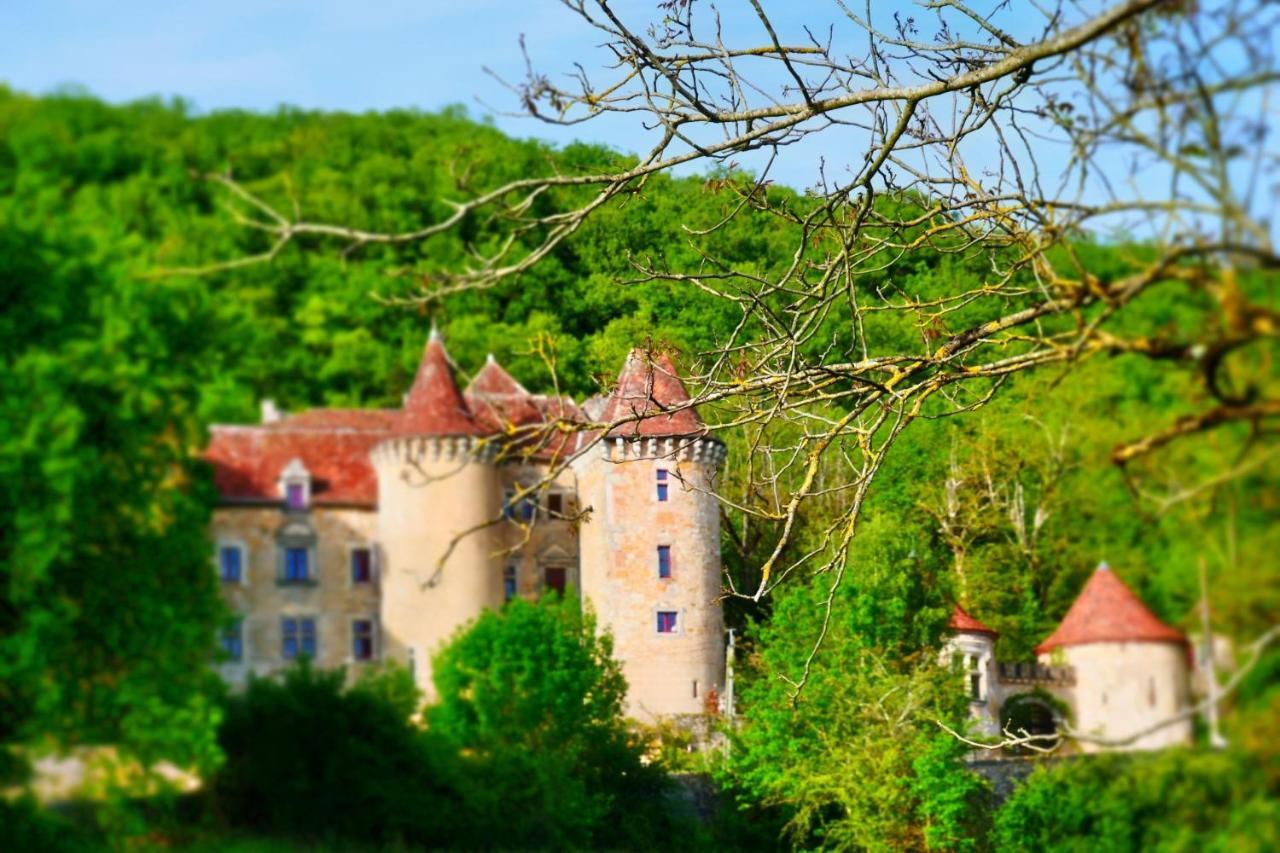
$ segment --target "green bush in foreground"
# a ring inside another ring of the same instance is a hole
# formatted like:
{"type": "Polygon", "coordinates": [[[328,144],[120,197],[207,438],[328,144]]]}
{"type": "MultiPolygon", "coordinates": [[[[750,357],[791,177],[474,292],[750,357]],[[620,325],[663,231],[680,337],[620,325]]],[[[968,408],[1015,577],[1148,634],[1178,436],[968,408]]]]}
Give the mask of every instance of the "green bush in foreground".
{"type": "Polygon", "coordinates": [[[481,847],[520,848],[637,847],[659,842],[669,847],[677,833],[663,833],[665,776],[659,768],[642,764],[642,747],[627,727],[622,713],[626,687],[608,634],[597,635],[594,618],[574,599],[562,601],[553,596],[537,604],[517,599],[498,612],[486,612],[457,635],[434,659],[434,677],[440,703],[428,710],[429,730],[457,749],[463,760],[464,798],[477,817],[473,842],[481,847]]]}
{"type": "Polygon", "coordinates": [[[1076,759],[1037,770],[996,813],[995,846],[1000,851],[1044,850],[1101,853],[1158,850],[1213,851],[1280,850],[1280,803],[1257,762],[1234,751],[1216,752],[1174,749],[1156,753],[1109,754],[1076,759]]]}
{"type": "Polygon", "coordinates": [[[447,778],[448,759],[433,738],[411,723],[402,706],[388,700],[382,691],[358,688],[343,691],[344,671],[318,672],[305,665],[289,671],[282,681],[254,680],[243,695],[230,700],[220,738],[227,762],[211,783],[217,810],[228,827],[284,837],[345,839],[362,843],[428,845],[443,843],[457,836],[460,804],[447,778]]]}

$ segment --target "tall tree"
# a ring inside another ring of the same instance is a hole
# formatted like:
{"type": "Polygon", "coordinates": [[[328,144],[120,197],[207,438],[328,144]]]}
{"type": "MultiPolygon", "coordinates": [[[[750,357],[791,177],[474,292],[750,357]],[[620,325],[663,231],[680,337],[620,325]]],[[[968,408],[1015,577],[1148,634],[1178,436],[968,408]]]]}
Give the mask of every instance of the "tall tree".
{"type": "Polygon", "coordinates": [[[206,537],[212,496],[210,478],[194,454],[205,439],[196,414],[204,305],[176,286],[138,284],[87,260],[85,245],[53,238],[3,217],[0,222],[0,361],[0,525],[7,532],[0,542],[0,742],[26,741],[50,734],[62,745],[112,742],[147,761],[168,758],[190,765],[215,761],[212,651],[221,610],[206,537]]]}

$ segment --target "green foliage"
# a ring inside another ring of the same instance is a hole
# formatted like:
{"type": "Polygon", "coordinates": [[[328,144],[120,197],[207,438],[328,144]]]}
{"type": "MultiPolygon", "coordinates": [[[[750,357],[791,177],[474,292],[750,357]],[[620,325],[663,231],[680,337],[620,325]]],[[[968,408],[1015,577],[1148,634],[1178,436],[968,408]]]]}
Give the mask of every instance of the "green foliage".
{"type": "Polygon", "coordinates": [[[448,752],[438,741],[412,724],[398,704],[383,691],[365,687],[343,691],[344,671],[317,672],[304,664],[288,671],[282,681],[254,680],[243,695],[231,698],[219,740],[227,761],[211,782],[217,812],[230,826],[281,837],[347,839],[364,843],[429,845],[463,836],[459,802],[450,778],[448,752]]]}
{"type": "Polygon", "coordinates": [[[193,456],[205,439],[197,416],[200,300],[177,288],[124,282],[92,262],[83,242],[52,237],[16,222],[0,207],[0,299],[7,305],[0,323],[0,525],[7,533],[0,540],[0,742],[51,734],[66,743],[116,742],[148,762],[162,758],[208,767],[216,762],[213,734],[218,712],[211,701],[210,640],[221,611],[208,561],[207,528],[212,494],[208,474],[193,456]]]}
{"type": "Polygon", "coordinates": [[[1105,851],[1188,850],[1274,850],[1280,842],[1280,791],[1268,785],[1255,758],[1237,753],[1174,749],[1156,753],[1115,754],[1077,758],[1037,770],[997,812],[994,837],[998,850],[1105,851]]]}
{"type": "Polygon", "coordinates": [[[778,808],[786,816],[788,833],[795,845],[839,849],[915,848],[968,849],[984,817],[983,784],[962,766],[962,746],[939,729],[936,720],[963,727],[967,708],[957,677],[938,663],[936,640],[948,614],[938,567],[919,546],[920,529],[894,528],[879,518],[870,520],[858,538],[828,616],[827,601],[833,578],[824,574],[780,592],[771,619],[754,632],[757,652],[743,677],[742,704],[745,720],[734,741],[727,771],[750,799],[778,808]],[[827,626],[820,653],[812,654],[824,622],[827,626]],[[795,685],[804,677],[804,686],[797,696],[795,685]]]}
{"type": "Polygon", "coordinates": [[[21,851],[25,853],[77,853],[98,849],[89,833],[77,827],[70,821],[41,808],[32,796],[25,796],[14,799],[0,798],[0,829],[6,849],[21,851]]]}
{"type": "Polygon", "coordinates": [[[499,612],[487,612],[463,630],[433,659],[433,675],[440,702],[428,710],[429,729],[462,754],[466,781],[464,797],[480,818],[475,825],[476,843],[485,847],[555,848],[623,845],[653,838],[660,823],[663,776],[657,768],[641,763],[642,747],[627,729],[622,717],[625,683],[616,660],[612,660],[609,634],[597,634],[595,620],[573,599],[562,601],[553,595],[536,604],[517,598],[499,612]]]}

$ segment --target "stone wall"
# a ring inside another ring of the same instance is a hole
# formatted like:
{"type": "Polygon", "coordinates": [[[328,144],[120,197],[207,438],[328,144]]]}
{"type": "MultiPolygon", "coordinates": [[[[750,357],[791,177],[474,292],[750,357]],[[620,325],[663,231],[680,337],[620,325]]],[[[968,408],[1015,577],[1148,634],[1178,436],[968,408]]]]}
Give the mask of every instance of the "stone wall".
{"type": "MultiPolygon", "coordinates": [[[[222,594],[230,609],[243,618],[243,661],[219,664],[220,673],[231,685],[243,685],[250,674],[267,675],[287,666],[282,650],[282,618],[287,617],[311,617],[317,621],[317,664],[322,667],[359,666],[353,659],[352,621],[363,618],[375,622],[375,658],[378,651],[379,590],[376,558],[373,583],[353,584],[350,567],[350,548],[374,545],[376,514],[367,509],[319,507],[303,513],[285,513],[280,506],[228,506],[214,511],[212,533],[216,546],[235,545],[243,549],[242,580],[238,583],[222,583],[222,594]],[[310,566],[315,581],[303,584],[282,582],[282,554],[278,538],[286,523],[307,525],[316,535],[310,566]]],[[[216,547],[212,571],[217,571],[216,547]]]]}

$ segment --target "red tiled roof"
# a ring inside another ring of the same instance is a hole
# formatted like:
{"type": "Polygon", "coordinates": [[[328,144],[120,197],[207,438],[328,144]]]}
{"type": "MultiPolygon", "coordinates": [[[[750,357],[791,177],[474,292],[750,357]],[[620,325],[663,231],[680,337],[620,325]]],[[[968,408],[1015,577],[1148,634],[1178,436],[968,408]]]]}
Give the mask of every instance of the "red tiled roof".
{"type": "Polygon", "coordinates": [[[466,389],[466,396],[506,396],[510,395],[529,396],[528,392],[496,361],[493,356],[489,355],[485,364],[475,376],[466,389]]]}
{"type": "Polygon", "coordinates": [[[969,614],[957,603],[948,621],[948,627],[956,632],[980,633],[998,636],[999,632],[991,628],[969,614]]]}
{"type": "Polygon", "coordinates": [[[1161,621],[1104,563],[1092,575],[1056,630],[1036,647],[1036,653],[1044,653],[1060,647],[1103,642],[1155,642],[1186,643],[1186,635],[1161,621]]]}
{"type": "Polygon", "coordinates": [[[313,410],[273,423],[255,426],[214,426],[211,431],[211,443],[204,456],[214,466],[215,484],[225,501],[274,501],[282,499],[277,479],[292,459],[300,459],[312,476],[312,500],[319,505],[376,505],[378,483],[368,455],[373,446],[389,437],[397,413],[383,410],[313,410]]]}
{"type": "Polygon", "coordinates": [[[456,435],[461,436],[482,434],[486,430],[476,421],[455,381],[453,366],[438,334],[433,329],[414,381],[406,397],[405,404],[394,429],[400,435],[449,436],[456,435]]]}
{"type": "Polygon", "coordinates": [[[640,415],[644,419],[622,423],[610,430],[608,436],[635,437],[691,436],[705,433],[705,427],[692,408],[676,409],[682,404],[687,404],[690,398],[670,358],[664,354],[654,355],[635,348],[629,355],[614,390],[608,399],[600,418],[605,424],[640,415]]]}
{"type": "MultiPolygon", "coordinates": [[[[280,501],[279,476],[292,459],[300,459],[311,475],[314,503],[376,506],[378,483],[368,454],[377,443],[401,435],[452,436],[509,434],[517,449],[524,448],[533,459],[565,458],[577,444],[577,432],[558,429],[544,431],[516,428],[558,421],[587,422],[585,414],[570,399],[531,395],[490,357],[463,395],[456,382],[454,368],[438,334],[432,333],[402,410],[312,410],[257,426],[214,426],[206,458],[214,465],[216,485],[224,501],[280,501]]],[[[691,409],[666,413],[690,399],[667,356],[651,358],[638,350],[632,352],[600,419],[608,421],[648,412],[644,421],[624,424],[609,434],[627,436],[689,436],[704,432],[702,423],[691,409]]]]}

